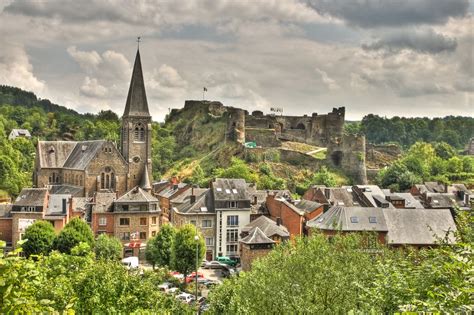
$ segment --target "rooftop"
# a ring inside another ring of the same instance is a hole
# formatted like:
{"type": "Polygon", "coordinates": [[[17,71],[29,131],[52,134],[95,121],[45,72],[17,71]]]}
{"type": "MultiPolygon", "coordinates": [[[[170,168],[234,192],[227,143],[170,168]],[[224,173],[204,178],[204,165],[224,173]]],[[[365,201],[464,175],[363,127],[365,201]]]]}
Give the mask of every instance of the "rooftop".
{"type": "Polygon", "coordinates": [[[217,200],[250,200],[250,198],[245,180],[241,179],[234,179],[216,178],[212,184],[214,199],[217,200]]]}
{"type": "Polygon", "coordinates": [[[257,227],[252,230],[250,234],[241,240],[242,243],[247,244],[273,244],[276,242],[266,236],[258,227],[257,227]]]}
{"type": "Polygon", "coordinates": [[[267,217],[262,215],[248,224],[241,228],[241,232],[246,232],[250,233],[253,229],[258,228],[268,237],[271,237],[276,235],[282,238],[289,238],[290,235],[286,227],[282,225],[278,225],[275,221],[267,217]]]}

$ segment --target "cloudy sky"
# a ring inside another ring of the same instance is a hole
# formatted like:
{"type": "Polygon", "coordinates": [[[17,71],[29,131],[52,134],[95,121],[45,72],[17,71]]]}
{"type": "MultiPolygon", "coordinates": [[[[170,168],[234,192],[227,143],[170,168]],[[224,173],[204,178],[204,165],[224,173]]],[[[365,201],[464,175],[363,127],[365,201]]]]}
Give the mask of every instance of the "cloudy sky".
{"type": "Polygon", "coordinates": [[[390,116],[438,116],[453,115],[474,116],[473,19],[474,5],[467,0],[203,0],[135,1],[131,0],[0,0],[0,84],[14,85],[35,92],[38,96],[83,112],[96,112],[101,109],[111,109],[122,115],[137,46],[136,37],[142,36],[140,49],[150,109],[155,120],[161,121],[170,108],[181,108],[185,99],[202,99],[202,86],[209,88],[205,98],[252,110],[258,109],[268,113],[270,107],[282,107],[285,114],[326,113],[334,107],[346,106],[346,119],[360,119],[368,113],[390,116]]]}

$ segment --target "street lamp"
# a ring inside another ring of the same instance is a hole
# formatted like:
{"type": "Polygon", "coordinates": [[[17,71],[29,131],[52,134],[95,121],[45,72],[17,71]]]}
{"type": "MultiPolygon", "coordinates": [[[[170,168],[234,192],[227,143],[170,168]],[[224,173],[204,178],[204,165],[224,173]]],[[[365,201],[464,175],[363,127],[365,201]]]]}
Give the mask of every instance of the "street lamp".
{"type": "Polygon", "coordinates": [[[195,300],[197,304],[198,298],[198,273],[199,247],[199,237],[197,234],[194,237],[195,242],[196,240],[196,259],[195,278],[195,300]]]}

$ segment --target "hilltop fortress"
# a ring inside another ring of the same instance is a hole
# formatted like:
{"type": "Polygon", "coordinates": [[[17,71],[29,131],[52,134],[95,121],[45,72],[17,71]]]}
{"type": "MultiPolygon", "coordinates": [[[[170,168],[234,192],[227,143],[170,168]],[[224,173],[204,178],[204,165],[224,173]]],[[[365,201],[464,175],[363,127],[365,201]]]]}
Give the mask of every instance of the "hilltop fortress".
{"type": "Polygon", "coordinates": [[[191,111],[197,108],[204,109],[214,117],[223,117],[226,122],[226,130],[225,135],[226,141],[231,141],[243,145],[248,142],[255,142],[258,147],[265,148],[277,148],[285,141],[299,142],[321,147],[327,148],[327,157],[325,162],[334,167],[341,169],[356,182],[362,184],[367,182],[367,174],[365,162],[366,146],[365,137],[360,135],[345,135],[343,129],[345,118],[345,107],[335,108],[329,113],[325,114],[314,113],[310,116],[306,115],[302,116],[267,115],[260,111],[249,112],[243,109],[225,106],[219,102],[188,100],[183,109],[173,109],[169,116],[174,116],[183,111],[191,111]]]}

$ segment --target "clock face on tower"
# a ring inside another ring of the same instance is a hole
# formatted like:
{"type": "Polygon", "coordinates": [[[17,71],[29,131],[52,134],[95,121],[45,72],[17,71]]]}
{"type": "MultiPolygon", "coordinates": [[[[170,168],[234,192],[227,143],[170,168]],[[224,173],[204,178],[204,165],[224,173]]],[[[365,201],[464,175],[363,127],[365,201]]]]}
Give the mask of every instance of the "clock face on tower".
{"type": "Polygon", "coordinates": [[[134,156],[133,158],[133,162],[138,163],[142,160],[141,159],[139,156],[134,156]]]}

